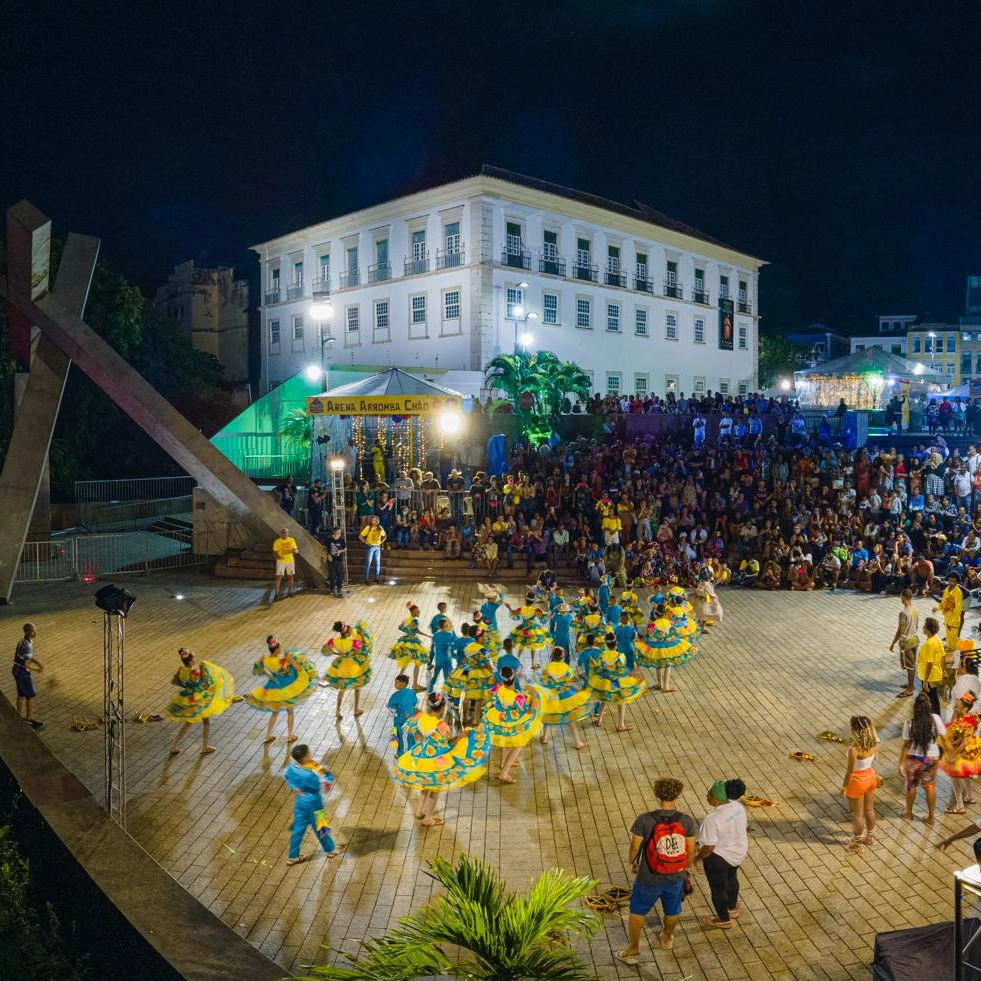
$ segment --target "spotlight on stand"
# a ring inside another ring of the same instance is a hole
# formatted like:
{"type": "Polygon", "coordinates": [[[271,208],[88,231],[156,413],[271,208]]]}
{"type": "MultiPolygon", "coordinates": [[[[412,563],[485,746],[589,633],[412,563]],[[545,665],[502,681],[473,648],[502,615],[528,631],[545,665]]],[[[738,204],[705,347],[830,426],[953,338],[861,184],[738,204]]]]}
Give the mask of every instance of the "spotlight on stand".
{"type": "Polygon", "coordinates": [[[441,431],[447,434],[454,434],[459,432],[462,426],[462,421],[460,413],[453,411],[446,411],[440,415],[438,421],[441,431]]]}
{"type": "Polygon", "coordinates": [[[344,469],[345,463],[344,459],[341,457],[333,457],[330,461],[329,465],[332,470],[339,471],[344,469]]]}
{"type": "Polygon", "coordinates": [[[95,593],[95,605],[106,614],[117,615],[125,618],[136,600],[136,596],[124,589],[112,584],[103,587],[95,593]]]}

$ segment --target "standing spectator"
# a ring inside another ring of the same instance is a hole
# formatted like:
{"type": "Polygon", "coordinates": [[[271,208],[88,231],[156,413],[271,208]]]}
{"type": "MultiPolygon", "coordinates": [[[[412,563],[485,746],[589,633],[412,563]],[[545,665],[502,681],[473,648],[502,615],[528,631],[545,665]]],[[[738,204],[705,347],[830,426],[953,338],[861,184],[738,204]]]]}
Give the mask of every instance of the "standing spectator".
{"type": "Polygon", "coordinates": [[[375,568],[375,584],[380,584],[381,547],[386,538],[385,531],[381,526],[377,515],[372,515],[367,523],[361,530],[359,537],[366,547],[365,584],[369,583],[371,570],[373,563],[375,568]]]}
{"type": "Polygon", "coordinates": [[[276,559],[273,600],[280,598],[280,588],[283,576],[287,578],[287,594],[292,595],[294,591],[295,558],[298,548],[296,541],[289,534],[285,527],[280,529],[279,537],[273,542],[272,549],[276,559]]]}
{"type": "Polygon", "coordinates": [[[924,623],[924,631],[926,638],[919,650],[917,661],[917,673],[921,682],[922,692],[927,694],[935,714],[940,715],[939,688],[943,682],[946,654],[943,645],[938,638],[939,624],[935,618],[929,616],[924,623]]]}
{"type": "Polygon", "coordinates": [[[907,820],[913,820],[913,806],[918,785],[923,787],[928,805],[928,816],[924,819],[927,824],[934,824],[935,802],[935,778],[940,756],[938,740],[946,734],[946,728],[939,714],[933,711],[929,696],[922,691],[914,701],[912,718],[904,722],[902,732],[903,743],[898,769],[899,775],[904,777],[906,797],[903,817],[907,820]]]}
{"type": "Polygon", "coordinates": [[[630,896],[627,946],[616,954],[617,959],[628,965],[637,965],[640,953],[639,944],[647,914],[660,899],[663,911],[662,930],[659,941],[661,949],[670,949],[673,945],[673,934],[681,915],[683,896],[689,862],[694,850],[697,825],[693,817],[676,809],[676,802],[685,787],[680,780],[662,777],[654,782],[654,791],[659,803],[657,809],[638,816],[632,827],[628,862],[636,876],[630,896]]]}
{"type": "Polygon", "coordinates": [[[879,740],[874,725],[867,716],[853,716],[849,722],[854,743],[849,750],[846,771],[840,794],[848,800],[853,833],[846,847],[853,852],[861,851],[863,846],[876,844],[875,831],[874,793],[882,782],[873,768],[879,740]]]}
{"type": "Polygon", "coordinates": [[[702,822],[698,836],[700,848],[694,858],[695,864],[702,862],[711,893],[716,916],[703,919],[703,924],[711,928],[730,929],[741,911],[739,900],[738,868],[745,859],[748,851],[747,819],[745,809],[740,800],[745,793],[745,785],[742,780],[735,779],[727,781],[716,780],[707,792],[707,800],[712,809],[702,822]]]}
{"type": "Polygon", "coordinates": [[[329,577],[330,587],[335,597],[343,597],[344,572],[347,544],[341,527],[334,527],[327,542],[327,548],[329,560],[329,577]]]}
{"type": "Polygon", "coordinates": [[[287,476],[284,482],[276,488],[279,498],[280,506],[285,513],[292,517],[295,505],[295,500],[296,490],[294,481],[292,476],[287,476]]]}
{"type": "Polygon", "coordinates": [[[33,718],[33,709],[36,692],[33,680],[31,676],[32,672],[43,672],[43,665],[33,655],[33,644],[37,634],[35,623],[29,622],[23,625],[23,637],[16,645],[12,670],[17,692],[16,705],[18,714],[22,714],[29,725],[35,729],[41,729],[44,724],[33,718]]]}
{"type": "Polygon", "coordinates": [[[454,520],[458,523],[462,521],[464,508],[465,482],[460,469],[452,469],[446,482],[445,486],[450,499],[451,512],[454,520]]]}
{"type": "Polygon", "coordinates": [[[321,531],[325,494],[321,481],[316,479],[308,491],[307,499],[308,525],[311,534],[318,536],[321,531]]]}
{"type": "Polygon", "coordinates": [[[899,613],[898,629],[888,650],[894,651],[898,642],[901,669],[907,672],[907,681],[905,687],[896,697],[911,697],[914,693],[914,678],[917,665],[917,651],[919,644],[918,632],[919,612],[913,604],[913,593],[908,587],[901,592],[902,607],[899,613]]]}

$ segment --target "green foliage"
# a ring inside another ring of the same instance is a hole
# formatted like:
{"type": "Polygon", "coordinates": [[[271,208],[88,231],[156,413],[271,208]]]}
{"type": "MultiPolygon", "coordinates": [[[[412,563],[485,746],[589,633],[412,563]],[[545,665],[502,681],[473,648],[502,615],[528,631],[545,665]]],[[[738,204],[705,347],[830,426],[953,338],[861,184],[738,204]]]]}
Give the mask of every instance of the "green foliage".
{"type": "Polygon", "coordinates": [[[21,981],[84,981],[88,973],[82,965],[68,957],[63,950],[57,918],[49,905],[43,920],[29,904],[29,865],[19,850],[9,827],[0,825],[0,977],[17,978],[21,981]]]}
{"type": "Polygon", "coordinates": [[[781,376],[788,376],[805,366],[807,349],[799,345],[795,345],[782,336],[760,334],[758,344],[758,385],[760,389],[768,388],[776,383],[781,376]]]}
{"type": "Polygon", "coordinates": [[[375,940],[364,941],[362,956],[355,958],[345,954],[347,966],[313,968],[313,975],[299,981],[409,981],[427,975],[447,975],[471,981],[594,981],[595,976],[573,955],[565,936],[590,937],[600,925],[597,916],[574,904],[595,886],[595,882],[554,869],[546,871],[531,886],[526,896],[508,892],[496,871],[471,856],[462,855],[454,865],[439,857],[430,863],[430,873],[447,892],[400,920],[401,928],[375,940]]]}
{"type": "Polygon", "coordinates": [[[303,408],[295,408],[288,413],[281,423],[279,430],[279,437],[298,455],[305,455],[309,452],[312,440],[311,429],[311,419],[303,408]]]}

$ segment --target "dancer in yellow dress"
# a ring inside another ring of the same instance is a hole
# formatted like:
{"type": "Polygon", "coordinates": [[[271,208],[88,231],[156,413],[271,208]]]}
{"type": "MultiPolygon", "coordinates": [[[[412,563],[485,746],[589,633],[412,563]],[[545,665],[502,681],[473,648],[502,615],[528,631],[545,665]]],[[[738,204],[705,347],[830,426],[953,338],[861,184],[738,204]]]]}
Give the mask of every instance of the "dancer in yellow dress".
{"type": "Polygon", "coordinates": [[[179,688],[164,713],[166,717],[182,724],[170,748],[170,756],[180,753],[179,745],[192,725],[202,724],[202,756],[215,752],[215,748],[209,744],[211,718],[221,714],[231,705],[234,697],[234,679],[228,671],[210,662],[204,661],[197,663],[193,654],[184,647],[177,652],[182,664],[171,681],[179,688]]]}
{"type": "Polygon", "coordinates": [[[495,674],[493,662],[487,648],[486,633],[483,628],[474,626],[470,632],[470,640],[464,648],[458,665],[444,685],[444,690],[449,698],[461,700],[459,715],[462,727],[467,728],[478,725],[481,718],[484,700],[488,697],[495,683],[495,674]]]}
{"type": "MultiPolygon", "coordinates": [[[[541,696],[543,725],[540,738],[542,745],[547,744],[550,727],[565,727],[585,719],[591,714],[596,697],[590,688],[580,686],[575,668],[569,663],[567,650],[557,646],[553,650],[550,662],[543,667],[538,688],[541,696]]],[[[574,730],[577,750],[585,749],[586,744],[579,735],[578,730],[574,730]]]]}
{"type": "Polygon", "coordinates": [[[515,691],[516,674],[513,668],[503,667],[500,672],[501,683],[494,688],[484,715],[484,722],[492,744],[502,748],[502,759],[498,779],[501,783],[512,784],[516,782],[509,772],[520,755],[521,749],[539,733],[543,724],[540,693],[535,686],[524,692],[515,691]]]}
{"type": "Polygon", "coordinates": [[[508,605],[509,611],[519,622],[510,633],[516,655],[520,657],[524,650],[529,650],[531,654],[531,666],[533,670],[537,668],[536,655],[541,651],[552,647],[552,639],[546,630],[547,616],[543,610],[536,606],[534,593],[529,591],[522,606],[515,608],[508,605]]]}
{"type": "Polygon", "coordinates": [[[264,683],[245,695],[245,701],[253,708],[270,713],[264,744],[274,742],[273,728],[280,711],[286,710],[288,726],[288,742],[294,742],[294,707],[309,696],[317,689],[318,674],[312,661],[302,652],[294,650],[284,651],[274,634],[266,638],[268,653],[253,666],[253,674],[265,678],[264,683]]]}
{"type": "Polygon", "coordinates": [[[588,635],[600,636],[605,630],[605,621],[598,605],[594,603],[581,617],[577,617],[573,624],[577,632],[576,648],[579,653],[587,647],[586,639],[588,635]]]}
{"type": "Polygon", "coordinates": [[[945,629],[945,638],[944,642],[945,650],[949,653],[957,650],[957,644],[964,620],[963,607],[963,593],[960,586],[960,576],[956,573],[951,573],[948,579],[948,583],[941,596],[940,601],[933,611],[942,613],[945,629]]]}
{"type": "Polygon", "coordinates": [[[344,692],[352,689],[354,694],[354,717],[359,717],[364,713],[360,708],[360,690],[370,681],[372,670],[370,660],[370,641],[366,642],[365,637],[371,638],[371,633],[363,621],[352,626],[337,620],[331,629],[340,635],[329,640],[323,645],[322,653],[333,658],[325,673],[325,681],[328,686],[337,689],[336,720],[342,721],[341,709],[344,692]]]}
{"type": "Polygon", "coordinates": [[[641,627],[645,621],[645,615],[639,604],[639,598],[633,587],[633,581],[628,581],[625,588],[621,593],[620,602],[623,612],[627,613],[631,623],[636,627],[641,627]]]}
{"type": "Polygon", "coordinates": [[[635,677],[627,667],[626,658],[616,648],[616,636],[608,633],[605,639],[606,648],[598,656],[590,660],[588,668],[588,684],[600,701],[602,708],[593,723],[601,727],[607,703],[612,702],[618,706],[618,719],[616,730],[621,733],[633,729],[626,722],[626,705],[640,697],[646,689],[646,682],[635,677]]]}
{"type": "Polygon", "coordinates": [[[684,664],[697,654],[697,649],[688,636],[683,636],[667,617],[659,617],[649,624],[646,638],[635,643],[636,662],[643,667],[655,669],[656,677],[653,689],[671,694],[677,690],[671,686],[670,678],[672,666],[684,664]]]}
{"type": "Polygon", "coordinates": [[[389,651],[388,657],[396,661],[400,672],[404,672],[409,663],[413,664],[412,686],[415,691],[423,691],[425,686],[419,686],[419,669],[429,663],[429,649],[420,642],[419,638],[430,636],[419,629],[419,621],[420,611],[418,606],[412,603],[405,604],[410,615],[399,625],[400,636],[389,651]]]}
{"type": "Polygon", "coordinates": [[[404,733],[411,748],[397,758],[390,768],[391,775],[403,786],[420,789],[421,795],[415,814],[425,828],[444,824],[444,818],[434,816],[438,795],[448,790],[464,786],[477,780],[486,773],[491,746],[485,725],[470,729],[454,740],[445,719],[447,701],[441,692],[427,694],[424,710],[405,722],[404,733]]]}

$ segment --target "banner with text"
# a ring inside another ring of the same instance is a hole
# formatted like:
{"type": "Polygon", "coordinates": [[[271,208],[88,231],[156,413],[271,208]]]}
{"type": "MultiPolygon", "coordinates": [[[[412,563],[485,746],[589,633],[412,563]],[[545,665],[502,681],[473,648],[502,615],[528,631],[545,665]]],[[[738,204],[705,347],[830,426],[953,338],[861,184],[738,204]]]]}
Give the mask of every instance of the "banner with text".
{"type": "Polygon", "coordinates": [[[723,350],[733,350],[734,318],[734,306],[731,298],[721,298],[719,302],[719,348],[723,350]]]}
{"type": "Polygon", "coordinates": [[[419,395],[363,396],[333,397],[325,395],[307,397],[307,414],[311,416],[333,415],[380,416],[392,415],[403,416],[427,415],[449,411],[462,411],[462,397],[454,395],[440,396],[419,395]]]}

